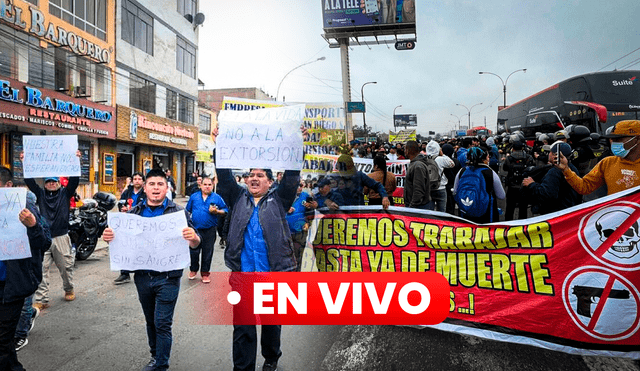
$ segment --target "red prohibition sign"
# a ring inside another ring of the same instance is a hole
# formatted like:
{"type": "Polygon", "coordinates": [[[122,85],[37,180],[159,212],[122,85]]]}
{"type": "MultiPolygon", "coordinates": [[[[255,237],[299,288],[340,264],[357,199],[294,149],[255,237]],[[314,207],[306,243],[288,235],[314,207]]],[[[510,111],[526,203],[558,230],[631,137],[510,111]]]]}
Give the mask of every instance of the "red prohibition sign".
{"type": "Polygon", "coordinates": [[[640,326],[640,316],[638,312],[640,305],[640,294],[630,281],[613,271],[602,267],[589,266],[576,269],[567,276],[563,285],[563,299],[565,307],[574,323],[584,332],[590,336],[601,340],[610,341],[625,339],[635,334],[640,326]],[[593,291],[585,297],[589,302],[586,309],[589,313],[581,313],[580,302],[578,287],[593,291]],[[616,308],[617,300],[627,301],[626,306],[628,312],[623,317],[616,308]],[[592,300],[592,296],[598,296],[599,300],[596,304],[592,300]],[[622,317],[628,321],[621,325],[622,317]],[[579,317],[589,318],[586,322],[579,317]],[[593,295],[596,290],[598,295],[593,295]]]}

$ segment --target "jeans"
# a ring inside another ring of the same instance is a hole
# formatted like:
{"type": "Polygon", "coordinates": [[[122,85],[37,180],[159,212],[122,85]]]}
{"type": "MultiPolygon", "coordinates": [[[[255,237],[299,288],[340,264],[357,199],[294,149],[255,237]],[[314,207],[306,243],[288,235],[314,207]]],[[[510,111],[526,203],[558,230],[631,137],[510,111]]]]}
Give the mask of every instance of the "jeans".
{"type": "Polygon", "coordinates": [[[32,306],[33,293],[30,297],[25,298],[20,317],[15,333],[15,339],[23,339],[28,337],[29,332],[35,310],[32,306]]]}
{"type": "MultiPolygon", "coordinates": [[[[233,355],[234,371],[244,371],[248,370],[255,371],[257,348],[257,331],[255,325],[234,325],[233,338],[233,355]]],[[[261,350],[266,362],[271,363],[276,363],[282,354],[280,347],[281,337],[281,325],[261,325],[261,350]]]]}
{"type": "Polygon", "coordinates": [[[216,227],[213,227],[205,229],[197,229],[201,237],[201,243],[196,249],[190,249],[190,256],[191,260],[190,267],[190,272],[198,272],[200,269],[203,276],[206,272],[207,276],[210,271],[215,242],[216,240],[216,227]],[[200,255],[202,255],[201,262],[201,266],[200,263],[200,255]]]}
{"type": "Polygon", "coordinates": [[[427,204],[427,210],[435,210],[441,212],[446,212],[447,200],[447,192],[445,188],[437,190],[431,191],[430,195],[432,200],[427,204]]]}
{"type": "Polygon", "coordinates": [[[19,300],[6,303],[3,303],[0,297],[0,370],[15,371],[23,371],[24,369],[18,360],[15,348],[14,336],[20,317],[21,312],[24,302],[23,300],[19,300]]]}
{"type": "Polygon", "coordinates": [[[149,345],[151,356],[155,358],[156,362],[156,369],[161,370],[168,369],[172,342],[172,326],[173,316],[178,297],[180,285],[180,277],[169,278],[166,273],[155,272],[151,273],[137,272],[134,276],[134,280],[145,318],[149,345]]]}

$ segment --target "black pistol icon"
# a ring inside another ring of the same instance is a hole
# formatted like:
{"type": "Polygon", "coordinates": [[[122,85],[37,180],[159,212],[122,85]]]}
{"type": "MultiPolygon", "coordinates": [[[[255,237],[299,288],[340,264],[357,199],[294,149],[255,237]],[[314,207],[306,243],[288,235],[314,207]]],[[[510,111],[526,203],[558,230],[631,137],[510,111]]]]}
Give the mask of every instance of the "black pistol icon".
{"type": "MultiPolygon", "coordinates": [[[[591,309],[590,305],[596,302],[592,299],[596,297],[600,298],[603,293],[603,289],[601,288],[585,286],[573,286],[572,294],[576,296],[577,300],[577,314],[591,318],[591,309]]],[[[630,295],[629,291],[623,290],[611,289],[608,298],[617,299],[629,299],[630,295]]]]}

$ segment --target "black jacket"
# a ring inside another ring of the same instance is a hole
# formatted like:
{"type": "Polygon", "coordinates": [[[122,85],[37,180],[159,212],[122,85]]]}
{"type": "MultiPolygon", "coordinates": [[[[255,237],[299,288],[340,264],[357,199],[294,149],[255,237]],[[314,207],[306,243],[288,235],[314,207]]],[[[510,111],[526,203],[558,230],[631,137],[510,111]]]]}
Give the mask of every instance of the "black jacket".
{"type": "Polygon", "coordinates": [[[39,208],[42,215],[45,220],[49,225],[52,237],[62,236],[68,233],[69,225],[69,221],[70,199],[75,195],[79,182],[79,177],[70,177],[67,187],[62,187],[56,191],[52,192],[44,190],[32,179],[25,179],[25,182],[29,189],[36,195],[39,208]]]}
{"type": "MultiPolygon", "coordinates": [[[[555,167],[551,167],[540,183],[533,183],[528,186],[530,196],[533,201],[532,203],[537,206],[537,213],[544,214],[562,210],[582,203],[582,196],[577,193],[567,182],[561,170],[555,167]]],[[[571,170],[577,173],[576,167],[570,163],[569,166],[571,170]]]]}
{"type": "Polygon", "coordinates": [[[32,227],[27,227],[27,233],[32,257],[21,259],[4,261],[6,268],[6,279],[3,286],[0,286],[0,302],[7,303],[19,300],[23,300],[35,292],[42,279],[42,261],[44,252],[50,248],[51,242],[51,238],[49,228],[33,205],[27,204],[27,208],[36,216],[37,223],[32,227]]]}
{"type": "MultiPolygon", "coordinates": [[[[172,200],[167,200],[167,206],[164,211],[163,215],[182,211],[185,213],[187,221],[189,227],[194,229],[198,235],[198,233],[196,229],[192,222],[191,218],[189,214],[185,209],[178,205],[176,205],[172,200]]],[[[145,203],[139,203],[138,205],[132,208],[129,212],[130,213],[138,215],[141,215],[145,207],[145,203]]],[[[183,269],[170,271],[168,273],[168,277],[181,277],[183,273],[183,269]]],[[[137,270],[134,272],[150,272],[147,270],[137,270]]]]}
{"type": "Polygon", "coordinates": [[[264,235],[264,239],[267,245],[270,270],[274,272],[294,271],[297,266],[293,251],[293,243],[289,227],[286,218],[286,214],[296,198],[296,192],[299,181],[299,171],[286,170],[278,188],[270,188],[266,195],[255,206],[254,199],[248,190],[238,185],[230,169],[217,169],[219,182],[218,193],[232,210],[229,230],[227,238],[228,245],[225,251],[225,265],[234,272],[241,272],[241,256],[244,245],[244,233],[250,220],[255,207],[259,208],[259,219],[264,235]]]}

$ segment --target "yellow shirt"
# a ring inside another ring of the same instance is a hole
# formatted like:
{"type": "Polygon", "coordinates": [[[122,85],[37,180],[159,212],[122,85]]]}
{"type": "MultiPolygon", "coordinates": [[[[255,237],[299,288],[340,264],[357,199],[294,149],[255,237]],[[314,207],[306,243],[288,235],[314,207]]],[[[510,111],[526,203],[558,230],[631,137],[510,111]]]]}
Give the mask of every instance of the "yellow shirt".
{"type": "Polygon", "coordinates": [[[609,156],[601,161],[587,174],[582,179],[569,168],[564,170],[564,175],[567,181],[577,193],[584,195],[590,194],[604,184],[607,185],[609,195],[635,187],[640,185],[640,159],[635,161],[631,161],[615,156],[609,156]]]}

